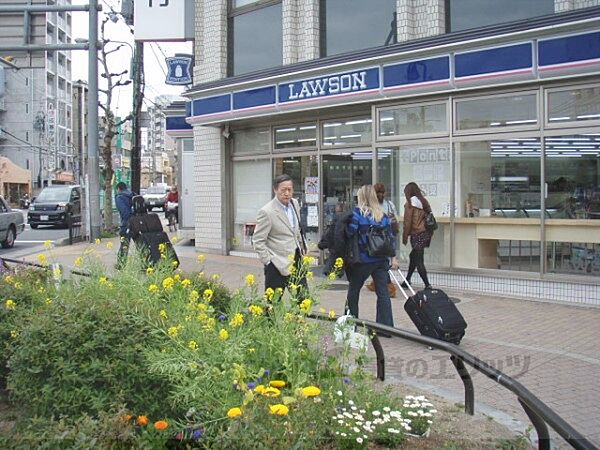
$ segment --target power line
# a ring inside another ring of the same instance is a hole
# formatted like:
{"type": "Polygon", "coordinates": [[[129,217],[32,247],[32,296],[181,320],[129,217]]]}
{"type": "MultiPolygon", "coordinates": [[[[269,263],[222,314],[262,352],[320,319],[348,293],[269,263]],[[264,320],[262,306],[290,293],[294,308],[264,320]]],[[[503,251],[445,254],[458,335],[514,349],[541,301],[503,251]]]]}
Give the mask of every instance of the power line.
{"type": "Polygon", "coordinates": [[[150,47],[155,58],[162,71],[166,78],[167,74],[166,70],[163,66],[163,64],[160,60],[156,52],[152,43],[151,43],[150,47]]]}

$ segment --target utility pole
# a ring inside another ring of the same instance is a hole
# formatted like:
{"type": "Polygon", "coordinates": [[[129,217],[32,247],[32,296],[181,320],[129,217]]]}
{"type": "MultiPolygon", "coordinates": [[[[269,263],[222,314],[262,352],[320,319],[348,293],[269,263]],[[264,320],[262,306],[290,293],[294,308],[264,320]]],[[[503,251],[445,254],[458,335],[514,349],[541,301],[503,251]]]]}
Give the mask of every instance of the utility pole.
{"type": "Polygon", "coordinates": [[[133,62],[132,61],[133,81],[132,138],[131,161],[131,187],[132,191],[139,194],[141,185],[141,128],[140,123],[143,98],[144,94],[143,90],[144,80],[144,51],[143,42],[135,40],[135,47],[133,62]]]}
{"type": "Polygon", "coordinates": [[[98,0],[90,0],[89,5],[89,28],[88,51],[88,79],[89,87],[88,94],[89,96],[88,107],[88,181],[89,209],[88,213],[90,228],[90,242],[100,237],[101,226],[100,207],[99,162],[99,153],[98,148],[99,144],[98,121],[98,0]]]}

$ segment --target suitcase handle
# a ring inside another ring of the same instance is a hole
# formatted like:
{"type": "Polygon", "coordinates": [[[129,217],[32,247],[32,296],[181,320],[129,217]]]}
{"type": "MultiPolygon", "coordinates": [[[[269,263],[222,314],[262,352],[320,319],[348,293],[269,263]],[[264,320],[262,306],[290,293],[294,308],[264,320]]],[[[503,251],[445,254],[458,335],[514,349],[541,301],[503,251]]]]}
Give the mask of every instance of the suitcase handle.
{"type": "MultiPolygon", "coordinates": [[[[390,277],[398,287],[400,291],[401,291],[407,301],[409,299],[409,295],[407,293],[401,285],[397,278],[394,274],[392,269],[390,269],[389,272],[390,277]]],[[[416,293],[410,283],[406,279],[404,275],[400,269],[396,269],[396,270],[402,279],[405,284],[407,285],[410,292],[413,296],[417,294],[416,293]]]]}

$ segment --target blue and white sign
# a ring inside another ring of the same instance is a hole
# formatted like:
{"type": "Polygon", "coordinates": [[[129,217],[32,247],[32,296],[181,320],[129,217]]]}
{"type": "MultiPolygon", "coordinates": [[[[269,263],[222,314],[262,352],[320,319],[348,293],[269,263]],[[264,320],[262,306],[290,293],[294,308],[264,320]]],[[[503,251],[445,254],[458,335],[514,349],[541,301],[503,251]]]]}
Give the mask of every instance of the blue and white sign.
{"type": "Polygon", "coordinates": [[[191,71],[192,61],[192,56],[182,56],[171,57],[167,57],[166,60],[168,71],[165,83],[169,85],[188,85],[192,83],[191,71]]]}
{"type": "Polygon", "coordinates": [[[379,89],[380,85],[379,80],[379,68],[375,67],[345,73],[335,74],[309,79],[279,84],[279,103],[312,100],[326,97],[346,95],[344,96],[359,94],[379,89]]]}

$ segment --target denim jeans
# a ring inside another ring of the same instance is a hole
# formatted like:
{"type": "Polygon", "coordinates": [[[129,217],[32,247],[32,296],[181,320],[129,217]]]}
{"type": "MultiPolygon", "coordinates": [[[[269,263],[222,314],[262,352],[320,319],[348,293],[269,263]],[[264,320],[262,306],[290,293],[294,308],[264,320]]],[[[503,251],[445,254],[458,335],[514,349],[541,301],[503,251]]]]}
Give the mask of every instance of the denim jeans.
{"type": "Polygon", "coordinates": [[[358,307],[360,291],[368,277],[372,276],[375,283],[377,297],[376,316],[376,322],[393,327],[393,317],[391,303],[387,285],[389,281],[389,274],[388,276],[389,265],[388,261],[371,263],[359,263],[351,265],[347,270],[347,274],[349,281],[349,287],[347,295],[347,304],[352,316],[359,318],[359,307],[358,307]]]}

